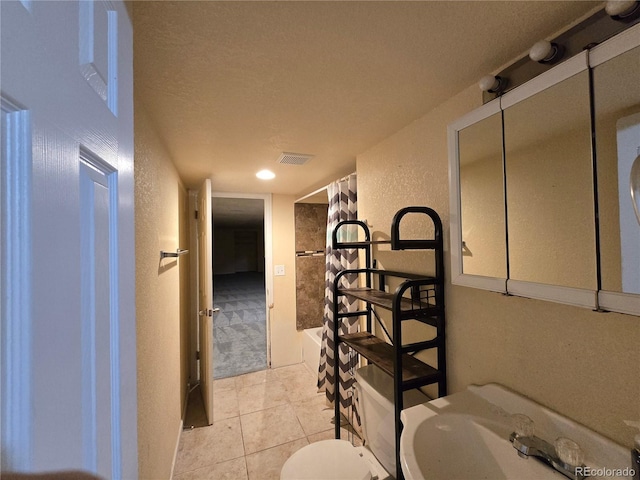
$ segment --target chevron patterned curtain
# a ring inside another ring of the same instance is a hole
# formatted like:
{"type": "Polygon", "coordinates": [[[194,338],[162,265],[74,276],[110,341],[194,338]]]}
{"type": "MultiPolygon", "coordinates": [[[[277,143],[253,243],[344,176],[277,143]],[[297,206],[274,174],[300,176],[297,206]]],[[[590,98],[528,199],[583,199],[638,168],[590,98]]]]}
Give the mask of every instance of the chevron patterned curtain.
{"type": "MultiPolygon", "coordinates": [[[[325,391],[328,402],[333,405],[335,397],[335,380],[334,376],[335,354],[333,337],[334,333],[333,302],[332,286],[337,273],[343,269],[358,269],[358,251],[354,249],[344,250],[333,250],[331,244],[331,234],[340,220],[357,220],[357,188],[356,175],[352,174],[345,179],[333,183],[328,186],[329,206],[328,210],[324,309],[320,365],[318,375],[318,388],[325,391]]],[[[347,419],[351,418],[352,398],[350,392],[354,380],[351,375],[351,369],[357,366],[356,354],[350,352],[346,345],[340,344],[338,371],[342,381],[340,391],[340,411],[347,419]]],[[[359,318],[347,318],[342,320],[341,333],[352,333],[358,330],[359,318]]],[[[342,236],[341,241],[357,240],[357,227],[343,227],[340,231],[342,236]]],[[[358,305],[356,300],[350,301],[342,296],[340,311],[356,311],[358,305]]],[[[342,278],[344,287],[357,287],[357,275],[347,275],[342,278]]],[[[356,423],[355,428],[359,424],[357,412],[355,412],[356,423]]]]}

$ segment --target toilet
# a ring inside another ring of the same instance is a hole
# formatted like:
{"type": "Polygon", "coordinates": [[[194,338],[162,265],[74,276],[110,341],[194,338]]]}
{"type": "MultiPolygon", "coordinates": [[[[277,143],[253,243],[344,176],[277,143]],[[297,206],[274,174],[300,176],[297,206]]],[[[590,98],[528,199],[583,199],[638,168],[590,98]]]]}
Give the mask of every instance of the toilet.
{"type": "MultiPolygon", "coordinates": [[[[358,395],[365,447],[355,447],[345,440],[326,440],[310,444],[295,452],[285,463],[281,471],[281,480],[383,480],[393,479],[396,471],[395,452],[395,437],[393,391],[393,379],[373,364],[357,369],[355,387],[358,395]]],[[[404,409],[430,401],[428,397],[416,389],[404,393],[404,409]]]]}

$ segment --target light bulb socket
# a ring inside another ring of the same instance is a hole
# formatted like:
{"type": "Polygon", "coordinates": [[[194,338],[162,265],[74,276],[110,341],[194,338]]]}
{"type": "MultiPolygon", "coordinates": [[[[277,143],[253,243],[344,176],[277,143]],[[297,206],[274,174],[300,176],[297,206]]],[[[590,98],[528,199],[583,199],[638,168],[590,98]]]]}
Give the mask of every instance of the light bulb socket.
{"type": "Polygon", "coordinates": [[[504,91],[508,83],[508,79],[498,76],[488,75],[483,77],[482,77],[478,83],[479,88],[483,91],[494,94],[498,94],[504,91]]]}
{"type": "Polygon", "coordinates": [[[529,52],[530,59],[542,64],[553,64],[558,62],[563,57],[564,51],[564,47],[556,43],[543,40],[533,45],[529,52]]]}
{"type": "Polygon", "coordinates": [[[640,1],[636,0],[608,0],[605,5],[605,12],[614,20],[627,23],[635,20],[640,17],[640,1]]]}

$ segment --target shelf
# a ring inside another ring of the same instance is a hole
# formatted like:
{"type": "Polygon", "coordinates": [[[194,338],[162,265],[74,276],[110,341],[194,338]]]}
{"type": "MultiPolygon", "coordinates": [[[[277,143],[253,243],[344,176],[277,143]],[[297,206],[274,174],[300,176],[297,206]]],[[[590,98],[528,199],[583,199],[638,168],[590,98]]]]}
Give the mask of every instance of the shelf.
{"type": "Polygon", "coordinates": [[[367,241],[345,242],[337,242],[332,248],[339,249],[357,249],[366,248],[372,245],[390,245],[392,241],[388,240],[383,240],[379,241],[367,241]]]}
{"type": "Polygon", "coordinates": [[[441,241],[437,240],[424,240],[420,239],[412,240],[399,240],[401,239],[391,242],[392,248],[394,250],[432,250],[437,249],[441,247],[441,241]]]}
{"type": "MultiPolygon", "coordinates": [[[[403,297],[401,300],[401,311],[398,313],[401,319],[415,319],[422,322],[435,325],[436,319],[431,317],[439,315],[442,310],[440,307],[424,302],[403,297]]],[[[392,310],[394,305],[394,294],[375,289],[363,288],[339,289],[340,294],[361,300],[388,310],[392,310]]]]}
{"type": "MultiPolygon", "coordinates": [[[[390,240],[372,241],[369,227],[365,222],[357,220],[346,220],[338,223],[332,232],[331,243],[334,249],[359,249],[364,252],[365,268],[343,269],[337,272],[332,285],[335,298],[331,309],[336,326],[342,324],[343,320],[350,317],[364,316],[366,321],[362,332],[339,335],[339,330],[333,330],[334,352],[343,344],[369,361],[393,378],[396,479],[403,480],[400,453],[400,439],[402,428],[400,414],[404,405],[402,392],[429,385],[437,384],[438,397],[446,396],[447,392],[445,343],[444,265],[442,224],[438,214],[430,207],[410,206],[397,211],[392,221],[390,240]],[[372,268],[375,264],[373,257],[374,245],[390,245],[391,250],[434,250],[435,270],[431,276],[372,268]],[[400,226],[404,217],[413,213],[431,218],[433,226],[433,236],[429,235],[430,227],[422,239],[402,238],[400,226]],[[430,325],[435,329],[422,329],[425,335],[403,344],[401,340],[402,322],[411,320],[430,325]],[[437,356],[437,369],[413,356],[417,352],[434,349],[437,356]],[[376,320],[387,336],[397,336],[397,344],[391,344],[372,334],[372,320],[376,320]],[[367,288],[341,288],[345,276],[350,279],[360,276],[365,277],[367,288]],[[384,322],[377,313],[377,308],[391,311],[394,334],[390,335],[384,322]],[[344,226],[357,227],[359,233],[344,237],[355,241],[338,242],[338,230],[344,226]],[[356,312],[346,312],[340,297],[348,297],[351,304],[360,302],[367,307],[356,312]],[[389,279],[394,279],[393,284],[399,283],[394,292],[388,293],[389,279]]],[[[340,394],[342,377],[338,372],[339,361],[333,364],[333,374],[336,381],[336,393],[340,394]]],[[[334,418],[339,418],[341,401],[334,403],[334,418]]],[[[340,422],[335,422],[335,438],[340,439],[340,422]]]]}
{"type": "MultiPolygon", "coordinates": [[[[386,373],[392,376],[394,375],[394,347],[377,337],[367,332],[361,332],[352,334],[341,335],[340,340],[379,367],[386,373]]],[[[418,386],[431,384],[437,382],[442,377],[443,373],[434,368],[407,354],[402,354],[402,381],[405,382],[407,389],[414,388],[418,386]]]]}
{"type": "Polygon", "coordinates": [[[395,243],[390,240],[370,241],[344,242],[338,242],[332,247],[336,249],[359,249],[368,247],[372,245],[391,245],[391,250],[433,250],[440,247],[440,242],[435,240],[414,239],[416,240],[406,239],[408,240],[396,240],[395,243]]]}

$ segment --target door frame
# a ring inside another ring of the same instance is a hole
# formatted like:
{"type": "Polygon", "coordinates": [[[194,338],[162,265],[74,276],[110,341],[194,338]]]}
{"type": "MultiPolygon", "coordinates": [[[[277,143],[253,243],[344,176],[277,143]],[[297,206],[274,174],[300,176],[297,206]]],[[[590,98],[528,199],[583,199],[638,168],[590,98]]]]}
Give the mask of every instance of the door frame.
{"type": "MultiPolygon", "coordinates": [[[[271,368],[271,336],[270,313],[273,306],[273,262],[272,207],[272,194],[264,194],[222,192],[212,191],[212,198],[224,198],[257,199],[263,200],[264,216],[264,250],[265,260],[264,271],[266,295],[266,329],[267,367],[271,368]]],[[[194,384],[199,375],[197,362],[195,353],[198,345],[198,313],[197,298],[198,286],[197,271],[199,259],[197,255],[190,255],[191,269],[191,311],[192,325],[190,338],[191,346],[191,352],[189,360],[191,384],[194,384]]],[[[197,251],[196,220],[192,213],[196,208],[196,191],[189,191],[190,230],[190,251],[197,251]]]]}

